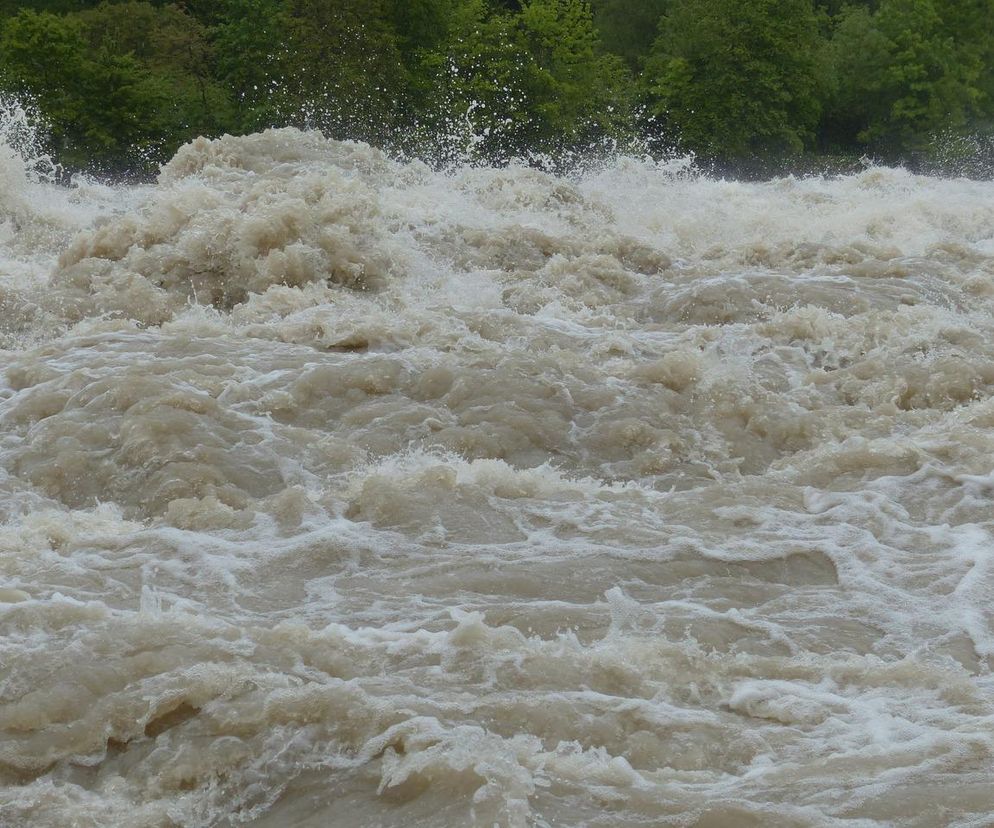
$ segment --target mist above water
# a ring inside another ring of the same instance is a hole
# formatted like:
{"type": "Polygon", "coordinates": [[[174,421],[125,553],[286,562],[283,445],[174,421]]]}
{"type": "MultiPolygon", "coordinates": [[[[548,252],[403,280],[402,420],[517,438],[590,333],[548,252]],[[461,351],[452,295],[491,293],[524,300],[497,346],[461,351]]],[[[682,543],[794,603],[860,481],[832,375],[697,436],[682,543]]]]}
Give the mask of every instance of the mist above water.
{"type": "Polygon", "coordinates": [[[856,175],[747,183],[709,178],[684,165],[623,157],[565,178],[524,166],[433,168],[311,133],[280,130],[186,145],[151,186],[55,185],[12,150],[0,147],[0,519],[0,824],[15,826],[797,825],[986,825],[993,808],[991,508],[994,479],[994,184],[872,167],[856,175]]]}

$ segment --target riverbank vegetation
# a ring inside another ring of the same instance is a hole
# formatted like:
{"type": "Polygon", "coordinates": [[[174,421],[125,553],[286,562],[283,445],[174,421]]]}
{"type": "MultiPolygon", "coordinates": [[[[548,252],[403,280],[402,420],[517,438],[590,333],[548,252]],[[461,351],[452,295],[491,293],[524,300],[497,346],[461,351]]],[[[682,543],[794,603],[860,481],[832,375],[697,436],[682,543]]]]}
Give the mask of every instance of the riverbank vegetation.
{"type": "Polygon", "coordinates": [[[193,135],[246,132],[286,124],[320,128],[331,137],[360,139],[437,163],[461,157],[499,162],[513,157],[637,148],[651,152],[693,153],[706,164],[751,170],[803,168],[820,158],[876,160],[955,168],[989,159],[994,124],[994,0],[503,0],[180,0],[176,2],[51,0],[24,3],[0,0],[0,89],[33,103],[45,121],[53,151],[65,166],[108,172],[153,168],[193,135]]]}

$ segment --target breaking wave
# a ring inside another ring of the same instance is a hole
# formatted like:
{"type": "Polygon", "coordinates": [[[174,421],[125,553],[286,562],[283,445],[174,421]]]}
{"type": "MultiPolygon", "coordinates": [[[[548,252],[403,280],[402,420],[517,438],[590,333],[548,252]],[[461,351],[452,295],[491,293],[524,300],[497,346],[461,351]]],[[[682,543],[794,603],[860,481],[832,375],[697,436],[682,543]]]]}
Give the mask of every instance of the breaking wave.
{"type": "Polygon", "coordinates": [[[748,183],[710,178],[680,164],[624,157],[566,178],[524,166],[434,169],[360,145],[289,129],[187,144],[149,186],[57,185],[0,144],[0,347],[0,665],[0,821],[13,826],[416,825],[983,825],[993,809],[991,493],[994,486],[994,183],[915,176],[903,169],[871,168],[855,175],[748,183]]]}

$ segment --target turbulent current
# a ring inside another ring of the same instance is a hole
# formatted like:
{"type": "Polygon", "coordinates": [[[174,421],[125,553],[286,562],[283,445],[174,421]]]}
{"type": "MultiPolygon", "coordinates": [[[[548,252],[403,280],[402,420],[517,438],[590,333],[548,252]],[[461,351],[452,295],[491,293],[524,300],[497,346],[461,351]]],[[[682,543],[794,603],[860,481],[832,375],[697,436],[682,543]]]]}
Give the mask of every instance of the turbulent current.
{"type": "Polygon", "coordinates": [[[371,826],[991,826],[994,814],[994,184],[913,176],[903,169],[871,168],[852,176],[745,183],[710,179],[685,166],[623,158],[566,178],[523,167],[436,170],[312,133],[283,130],[187,144],[149,186],[53,185],[9,148],[0,148],[0,819],[2,827],[371,826]]]}

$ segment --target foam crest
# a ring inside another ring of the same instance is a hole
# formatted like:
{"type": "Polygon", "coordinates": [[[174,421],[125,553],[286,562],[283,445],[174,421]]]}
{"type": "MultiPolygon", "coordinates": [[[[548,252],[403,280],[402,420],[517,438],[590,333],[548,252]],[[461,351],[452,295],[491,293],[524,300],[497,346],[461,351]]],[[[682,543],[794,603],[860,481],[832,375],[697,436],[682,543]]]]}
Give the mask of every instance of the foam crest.
{"type": "Polygon", "coordinates": [[[5,202],[0,205],[0,209],[11,214],[23,212],[27,207],[25,200],[30,183],[51,182],[59,170],[48,154],[44,152],[43,143],[37,124],[37,118],[18,101],[5,97],[0,97],[0,189],[4,194],[5,202]]]}

